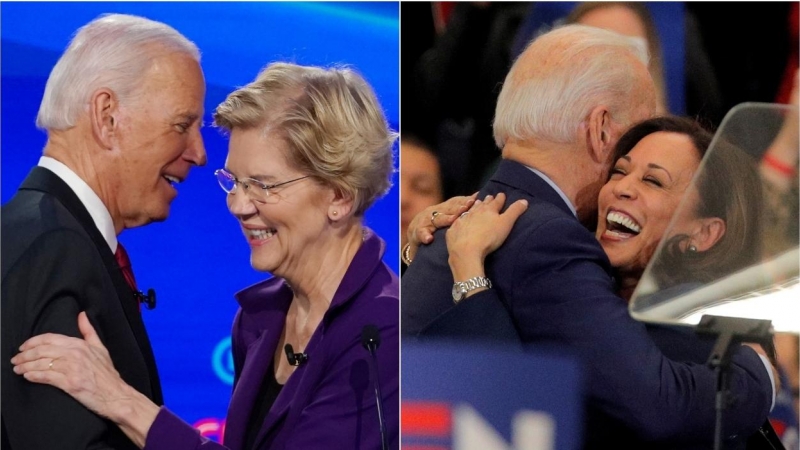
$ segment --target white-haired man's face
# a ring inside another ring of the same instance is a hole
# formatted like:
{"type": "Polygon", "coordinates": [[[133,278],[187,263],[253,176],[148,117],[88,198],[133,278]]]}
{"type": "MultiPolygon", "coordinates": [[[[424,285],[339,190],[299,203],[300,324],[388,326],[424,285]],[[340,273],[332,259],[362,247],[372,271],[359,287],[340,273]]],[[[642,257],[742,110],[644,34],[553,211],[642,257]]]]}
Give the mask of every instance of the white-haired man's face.
{"type": "Polygon", "coordinates": [[[127,229],[167,218],[171,201],[177,196],[176,185],[186,178],[192,166],[206,164],[206,154],[200,130],[202,124],[205,84],[202,71],[198,63],[188,55],[174,52],[155,57],[151,66],[146,73],[141,86],[126,103],[120,103],[116,147],[119,177],[114,182],[113,202],[127,229]]]}

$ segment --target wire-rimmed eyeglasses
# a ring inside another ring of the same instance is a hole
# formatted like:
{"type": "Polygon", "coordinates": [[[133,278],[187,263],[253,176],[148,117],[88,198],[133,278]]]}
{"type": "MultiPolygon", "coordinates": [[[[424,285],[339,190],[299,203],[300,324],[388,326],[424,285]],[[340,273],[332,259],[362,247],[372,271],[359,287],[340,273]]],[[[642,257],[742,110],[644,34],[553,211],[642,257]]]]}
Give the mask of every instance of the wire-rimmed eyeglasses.
{"type": "Polygon", "coordinates": [[[214,173],[220,186],[226,193],[230,194],[235,191],[237,184],[242,185],[244,191],[250,199],[263,203],[267,203],[273,194],[272,189],[297,181],[310,177],[308,175],[280,183],[269,185],[257,180],[250,178],[237,179],[234,175],[224,169],[217,169],[214,173]]]}

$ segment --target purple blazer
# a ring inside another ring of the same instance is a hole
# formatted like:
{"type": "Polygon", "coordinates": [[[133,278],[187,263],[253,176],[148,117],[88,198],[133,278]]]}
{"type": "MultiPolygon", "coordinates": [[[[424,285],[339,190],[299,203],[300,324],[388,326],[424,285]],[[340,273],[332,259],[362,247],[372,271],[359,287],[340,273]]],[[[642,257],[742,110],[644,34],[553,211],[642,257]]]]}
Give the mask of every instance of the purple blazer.
{"type": "MultiPolygon", "coordinates": [[[[381,261],[385,243],[371,230],[365,228],[365,240],[347,270],[326,314],[307,345],[308,362],[297,368],[285,384],[261,426],[256,442],[256,449],[380,449],[381,442],[374,386],[369,367],[370,354],[361,344],[361,331],[368,323],[378,327],[381,339],[377,354],[379,375],[389,448],[399,448],[399,285],[397,276],[381,261]]],[[[200,436],[198,432],[165,408],[161,409],[147,436],[145,450],[221,449],[242,450],[248,419],[254,406],[259,388],[267,370],[273,370],[273,359],[293,294],[284,280],[276,277],[251,286],[235,295],[241,306],[236,316],[232,332],[232,343],[235,368],[234,389],[228,412],[223,446],[200,436]]]]}

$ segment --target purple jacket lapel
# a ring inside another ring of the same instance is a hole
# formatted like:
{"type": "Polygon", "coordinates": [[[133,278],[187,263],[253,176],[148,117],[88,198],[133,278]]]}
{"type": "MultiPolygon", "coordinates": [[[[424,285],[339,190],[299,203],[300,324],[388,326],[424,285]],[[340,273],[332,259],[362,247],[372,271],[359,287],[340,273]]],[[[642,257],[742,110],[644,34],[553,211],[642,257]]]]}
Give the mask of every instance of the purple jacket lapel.
{"type": "Polygon", "coordinates": [[[288,308],[292,298],[291,292],[280,278],[271,278],[240,291],[236,296],[244,311],[253,313],[258,321],[257,327],[248,326],[239,322],[247,320],[240,311],[235,322],[233,333],[242,345],[246,347],[244,364],[239,371],[229,406],[224,441],[226,447],[236,450],[243,446],[250,413],[253,408],[258,392],[267,370],[273,370],[273,353],[278,344],[288,308]],[[263,298],[269,298],[270,302],[265,302],[263,298]]]}
{"type": "Polygon", "coordinates": [[[244,368],[231,398],[226,424],[225,445],[232,449],[240,449],[243,445],[250,412],[253,408],[259,388],[267,370],[272,370],[273,352],[277,344],[280,333],[263,333],[259,338],[248,346],[248,357],[244,364],[244,368]]]}
{"type": "MultiPolygon", "coordinates": [[[[282,279],[272,278],[242,290],[236,296],[242,308],[242,312],[256,321],[255,325],[262,330],[261,334],[247,345],[247,357],[234,391],[229,408],[225,436],[225,445],[232,449],[240,449],[243,443],[249,416],[254,406],[259,389],[267,370],[273,370],[273,356],[281,335],[291,298],[291,291],[282,279]]],[[[369,275],[380,265],[385,243],[369,229],[365,227],[364,242],[356,254],[336,292],[320,326],[315,331],[304,351],[309,354],[309,362],[301,366],[290,376],[268,413],[256,439],[255,449],[273,432],[275,427],[283,423],[292,405],[306,405],[307,399],[301,397],[307,394],[325,370],[325,360],[323,355],[315,355],[315,350],[324,341],[327,326],[343,306],[349,303],[367,283],[369,275]]],[[[279,435],[273,444],[280,448],[284,443],[279,435]]]]}

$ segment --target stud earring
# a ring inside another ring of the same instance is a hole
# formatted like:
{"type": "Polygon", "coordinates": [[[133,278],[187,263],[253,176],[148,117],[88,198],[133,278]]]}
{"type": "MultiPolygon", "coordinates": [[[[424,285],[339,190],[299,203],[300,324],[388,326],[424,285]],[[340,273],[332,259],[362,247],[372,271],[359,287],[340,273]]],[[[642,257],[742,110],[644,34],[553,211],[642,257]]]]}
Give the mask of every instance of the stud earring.
{"type": "Polygon", "coordinates": [[[338,211],[334,210],[333,212],[332,210],[332,215],[335,216],[339,215],[338,214],[338,211]]]}
{"type": "Polygon", "coordinates": [[[692,253],[696,253],[697,251],[697,247],[694,245],[689,245],[688,247],[688,251],[692,253]]]}

